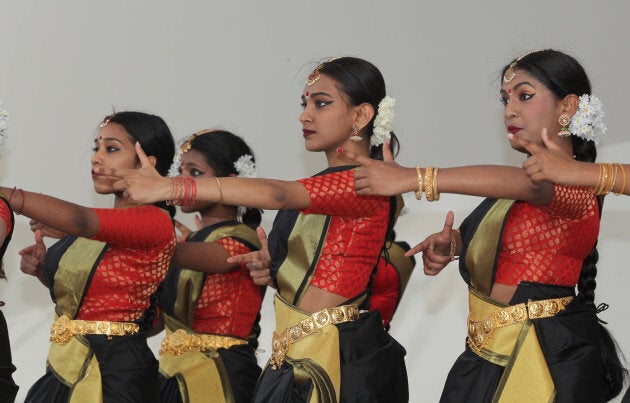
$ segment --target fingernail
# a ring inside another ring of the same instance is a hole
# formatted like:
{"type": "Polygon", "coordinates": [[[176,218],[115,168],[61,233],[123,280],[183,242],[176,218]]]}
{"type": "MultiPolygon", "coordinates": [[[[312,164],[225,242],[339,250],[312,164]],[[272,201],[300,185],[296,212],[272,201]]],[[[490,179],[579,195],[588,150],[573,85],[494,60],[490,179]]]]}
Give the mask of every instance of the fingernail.
{"type": "Polygon", "coordinates": [[[339,153],[343,153],[343,149],[342,147],[338,147],[336,151],[339,153]]]}

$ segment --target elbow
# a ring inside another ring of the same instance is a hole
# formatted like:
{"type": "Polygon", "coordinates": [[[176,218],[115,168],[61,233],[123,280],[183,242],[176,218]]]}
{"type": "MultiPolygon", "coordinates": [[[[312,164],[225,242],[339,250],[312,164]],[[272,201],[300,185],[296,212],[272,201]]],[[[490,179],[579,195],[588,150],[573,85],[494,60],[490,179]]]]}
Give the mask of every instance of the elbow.
{"type": "Polygon", "coordinates": [[[74,217],[73,224],[75,228],[74,233],[79,236],[90,238],[96,235],[98,231],[98,219],[93,219],[97,217],[96,216],[91,209],[86,209],[80,212],[74,217]]]}

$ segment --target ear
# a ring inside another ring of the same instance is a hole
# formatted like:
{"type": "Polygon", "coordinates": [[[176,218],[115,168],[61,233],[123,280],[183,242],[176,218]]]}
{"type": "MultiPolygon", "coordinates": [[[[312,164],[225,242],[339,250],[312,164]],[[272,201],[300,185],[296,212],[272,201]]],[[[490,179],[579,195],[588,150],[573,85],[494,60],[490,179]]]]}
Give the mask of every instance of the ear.
{"type": "Polygon", "coordinates": [[[560,102],[560,114],[565,114],[571,117],[576,113],[579,105],[579,97],[575,94],[569,94],[564,97],[560,102]]]}
{"type": "Polygon", "coordinates": [[[360,130],[363,130],[369,123],[375,115],[375,111],[372,105],[368,103],[364,103],[354,108],[356,111],[355,123],[359,126],[360,130]]]}

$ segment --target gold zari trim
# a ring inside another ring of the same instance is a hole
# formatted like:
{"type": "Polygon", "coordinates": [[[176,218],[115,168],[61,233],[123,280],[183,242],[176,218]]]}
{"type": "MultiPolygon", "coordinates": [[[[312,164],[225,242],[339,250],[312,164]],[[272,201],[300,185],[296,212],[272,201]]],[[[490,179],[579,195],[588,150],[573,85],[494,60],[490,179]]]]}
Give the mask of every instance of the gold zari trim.
{"type": "Polygon", "coordinates": [[[554,316],[565,308],[574,298],[570,296],[568,297],[533,301],[505,307],[494,311],[486,317],[480,320],[472,320],[469,315],[468,322],[468,336],[467,343],[475,352],[479,353],[485,346],[492,336],[494,329],[499,328],[517,323],[523,323],[528,319],[540,319],[554,316]]]}
{"type": "Polygon", "coordinates": [[[290,345],[299,341],[330,324],[337,324],[354,320],[359,317],[359,310],[357,305],[344,305],[331,308],[326,308],[312,314],[307,318],[301,321],[297,324],[284,329],[279,333],[274,331],[272,342],[272,354],[269,363],[274,370],[282,365],[287,355],[290,345]]]}
{"type": "Polygon", "coordinates": [[[78,336],[90,334],[101,334],[106,335],[110,340],[112,336],[121,336],[135,334],[139,332],[139,325],[134,323],[124,322],[98,321],[72,320],[67,315],[61,315],[51,326],[50,337],[50,341],[60,344],[65,344],[69,342],[73,336],[78,336]]]}
{"type": "Polygon", "coordinates": [[[166,336],[163,340],[159,354],[168,353],[172,355],[181,355],[189,351],[202,352],[207,351],[212,349],[217,350],[220,348],[229,348],[236,345],[242,345],[247,344],[247,341],[240,339],[221,335],[199,334],[189,333],[184,329],[179,329],[174,332],[166,336]]]}

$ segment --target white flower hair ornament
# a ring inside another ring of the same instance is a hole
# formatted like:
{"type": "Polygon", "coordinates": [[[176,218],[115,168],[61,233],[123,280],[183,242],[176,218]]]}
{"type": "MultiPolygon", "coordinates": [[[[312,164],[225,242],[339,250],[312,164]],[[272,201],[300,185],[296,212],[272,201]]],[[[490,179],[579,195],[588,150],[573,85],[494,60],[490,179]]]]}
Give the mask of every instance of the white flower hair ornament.
{"type": "Polygon", "coordinates": [[[7,121],[9,117],[9,116],[8,112],[4,109],[2,107],[2,103],[0,100],[0,145],[4,144],[8,135],[7,133],[8,129],[8,126],[7,121]]]}
{"type": "Polygon", "coordinates": [[[393,126],[395,99],[388,96],[385,96],[379,104],[377,114],[374,120],[373,134],[370,140],[370,144],[375,147],[379,146],[391,138],[391,133],[393,130],[393,126]]]}
{"type": "Polygon", "coordinates": [[[571,119],[569,127],[569,131],[574,135],[589,141],[593,141],[595,144],[599,144],[601,135],[606,134],[607,128],[603,122],[605,115],[602,102],[596,96],[585,94],[579,97],[579,104],[576,112],[571,119]]]}
{"type": "MultiPolygon", "coordinates": [[[[236,162],[234,162],[234,166],[237,172],[237,177],[252,178],[256,178],[257,176],[255,169],[255,163],[253,160],[253,156],[249,154],[245,154],[238,158],[236,162]]],[[[237,222],[243,222],[243,217],[247,210],[247,207],[241,206],[237,206],[237,222]]]]}
{"type": "Polygon", "coordinates": [[[234,162],[234,166],[236,170],[239,177],[252,178],[256,178],[257,176],[255,169],[255,163],[253,160],[253,155],[245,154],[238,158],[236,162],[234,162]]]}

